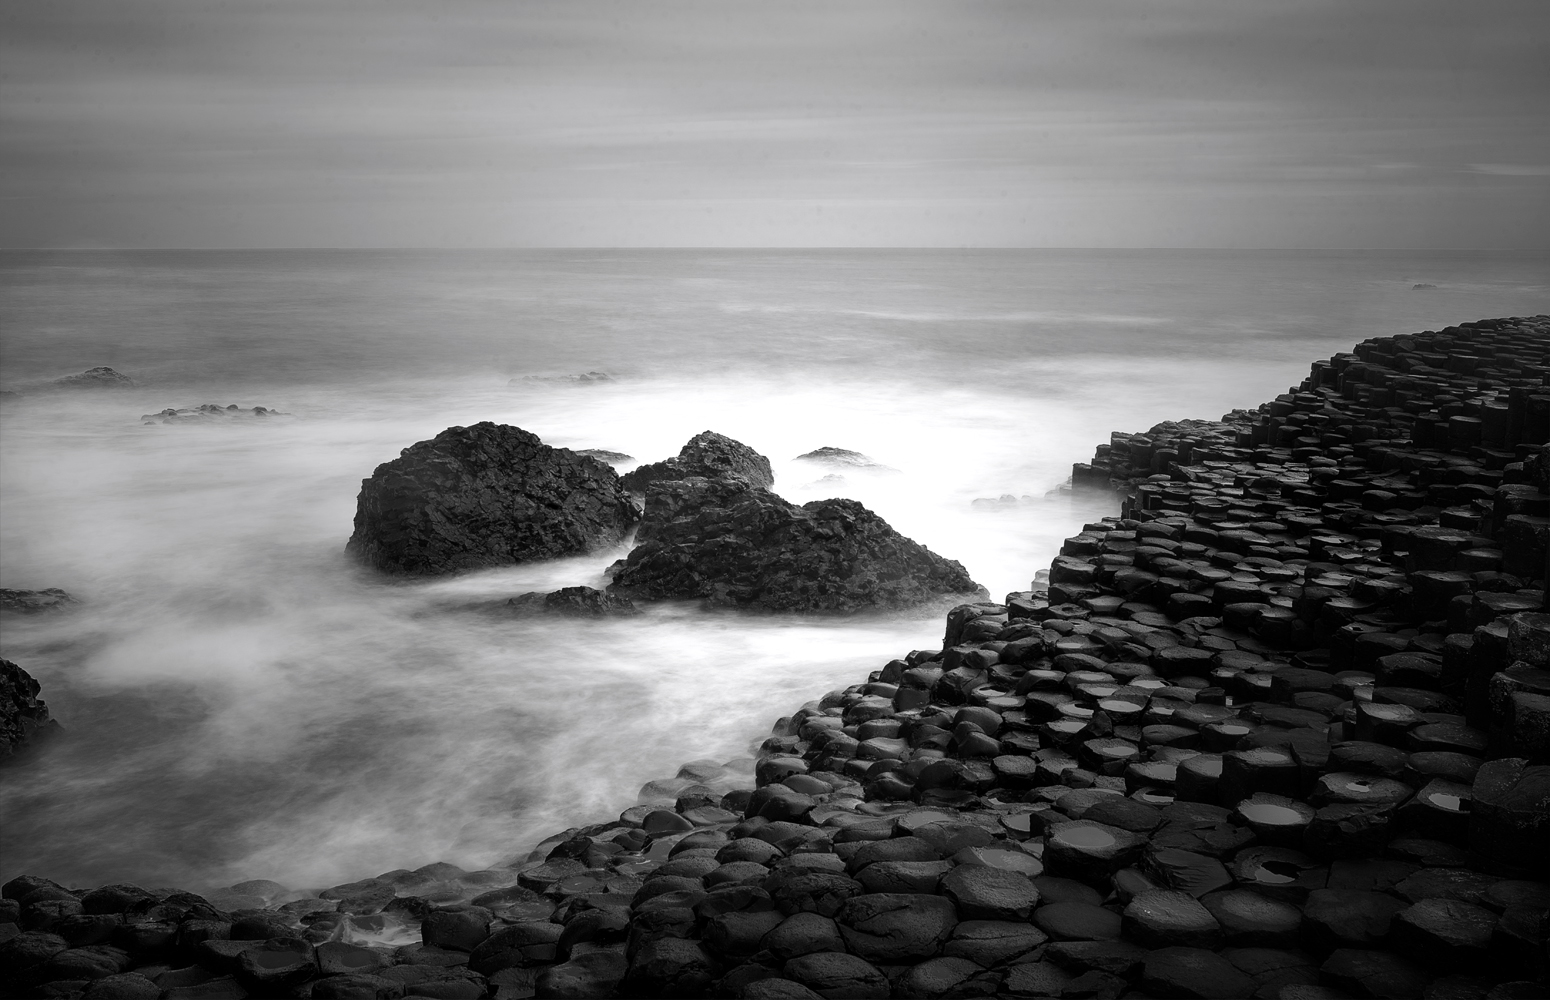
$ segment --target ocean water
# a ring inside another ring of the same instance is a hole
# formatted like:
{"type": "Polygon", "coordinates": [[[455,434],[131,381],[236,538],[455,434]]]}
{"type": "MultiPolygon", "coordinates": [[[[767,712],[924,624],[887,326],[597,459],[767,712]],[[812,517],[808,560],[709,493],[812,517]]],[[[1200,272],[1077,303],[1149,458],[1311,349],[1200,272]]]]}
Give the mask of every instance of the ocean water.
{"type": "Polygon", "coordinates": [[[773,460],[777,491],[797,503],[839,494],[863,501],[904,533],[961,562],[995,595],[1024,588],[1081,522],[1112,511],[1104,497],[1049,496],[1110,432],[1256,405],[1301,380],[1310,362],[1368,338],[1548,308],[1550,255],[1529,253],[921,251],[706,251],[530,251],[0,252],[0,388],[22,392],[0,416],[0,587],[64,587],[83,602],[67,614],[6,618],[0,652],[33,672],[68,736],[23,764],[0,769],[0,879],[26,871],[82,886],[122,880],[207,890],[254,877],[314,888],[443,859],[473,869],[508,862],[560,828],[605,819],[634,803],[638,787],[690,760],[744,757],[776,717],[942,636],[939,610],[825,620],[703,610],[692,604],[655,605],[639,618],[600,622],[513,619],[469,607],[531,590],[594,584],[621,551],[427,581],[383,581],[344,556],[359,481],[406,446],[448,426],[488,419],[523,426],[557,447],[614,449],[653,462],[707,428],[741,439],[773,460]],[[139,415],[203,403],[271,406],[288,416],[208,425],[144,426],[139,415]],[[136,379],[132,391],[66,394],[37,391],[48,379],[106,364],[136,379]],[[793,460],[822,445],[860,450],[893,471],[842,473],[793,460]],[[587,385],[547,379],[595,370],[613,379],[587,385]],[[1004,494],[1027,499],[988,511],[972,501],[1004,494]]]}

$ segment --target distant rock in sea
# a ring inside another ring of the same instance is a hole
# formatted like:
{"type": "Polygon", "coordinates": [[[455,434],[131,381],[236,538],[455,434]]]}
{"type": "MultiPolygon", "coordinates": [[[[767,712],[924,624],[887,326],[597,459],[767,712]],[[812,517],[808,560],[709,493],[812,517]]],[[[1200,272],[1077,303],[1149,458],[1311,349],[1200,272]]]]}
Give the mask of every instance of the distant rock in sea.
{"type": "Polygon", "coordinates": [[[512,610],[521,613],[548,613],[574,617],[594,617],[627,616],[639,614],[639,610],[628,598],[583,586],[575,586],[548,593],[527,593],[512,598],[506,603],[512,610]]]}
{"type": "Polygon", "coordinates": [[[51,717],[45,702],[39,696],[41,689],[39,683],[25,670],[10,660],[0,659],[0,759],[9,756],[26,747],[35,740],[57,733],[62,728],[51,717]]]}
{"type": "Polygon", "coordinates": [[[876,462],[864,454],[846,449],[826,446],[798,456],[793,460],[810,462],[845,468],[895,472],[896,470],[876,462]]]}
{"type": "Polygon", "coordinates": [[[728,477],[659,481],[650,488],[635,550],[611,567],[611,593],[653,599],[703,598],[713,604],[785,612],[847,612],[915,606],[949,596],[985,594],[960,565],[899,534],[881,518],[854,500],[819,500],[800,507],[741,477],[728,477]]]}
{"type": "Polygon", "coordinates": [[[999,511],[1015,508],[1024,504],[1031,504],[1036,502],[1036,498],[1029,495],[1024,495],[1020,498],[1009,494],[1004,494],[995,498],[976,498],[970,504],[977,511],[999,511]]]}
{"type": "Polygon", "coordinates": [[[843,475],[833,474],[828,474],[817,480],[803,485],[802,489],[806,490],[817,489],[838,489],[847,486],[848,482],[843,475]]]}
{"type": "Polygon", "coordinates": [[[115,389],[132,388],[135,384],[133,380],[109,367],[99,366],[87,370],[83,372],[55,379],[49,384],[55,387],[71,389],[115,389]]]}
{"type": "Polygon", "coordinates": [[[580,384],[606,382],[611,382],[616,380],[606,372],[590,371],[579,374],[557,375],[529,375],[511,379],[507,382],[509,387],[518,387],[534,383],[559,383],[580,384]]]}
{"type": "Polygon", "coordinates": [[[29,614],[61,610],[78,602],[64,590],[56,588],[48,588],[43,590],[33,591],[9,589],[0,589],[0,611],[15,612],[29,614]]]}
{"type": "Polygon", "coordinates": [[[1437,287],[1435,284],[1426,283],[1417,283],[1412,286],[1412,290],[1433,289],[1437,287]]]}
{"type": "Polygon", "coordinates": [[[226,422],[245,419],[284,417],[290,415],[276,410],[260,406],[245,409],[233,404],[223,407],[216,404],[204,404],[190,408],[168,408],[153,414],[141,415],[142,422],[149,425],[164,424],[226,422]]]}
{"type": "Polygon", "coordinates": [[[583,449],[576,451],[576,454],[587,456],[609,463],[616,463],[634,461],[634,457],[620,452],[603,449],[583,449]]]}
{"type": "Polygon", "coordinates": [[[483,422],[467,427],[453,427],[403,450],[400,457],[381,465],[362,483],[352,536],[345,549],[361,561],[387,573],[429,575],[577,555],[620,543],[640,516],[612,468],[596,459],[546,445],[534,434],[513,426],[483,422]]]}
{"type": "Polygon", "coordinates": [[[739,476],[756,486],[771,488],[774,482],[772,467],[767,458],[745,444],[715,432],[705,430],[690,440],[676,457],[641,466],[624,475],[621,480],[626,489],[633,493],[644,493],[651,482],[679,480],[694,476],[712,478],[730,475],[739,476]]]}

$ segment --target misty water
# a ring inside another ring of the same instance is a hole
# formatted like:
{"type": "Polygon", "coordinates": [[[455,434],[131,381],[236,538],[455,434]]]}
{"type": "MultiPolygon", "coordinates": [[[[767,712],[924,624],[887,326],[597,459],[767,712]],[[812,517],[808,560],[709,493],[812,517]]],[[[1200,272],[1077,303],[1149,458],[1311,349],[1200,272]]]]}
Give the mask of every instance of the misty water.
{"type": "Polygon", "coordinates": [[[385,581],[344,557],[360,480],[404,447],[450,426],[489,419],[525,427],[553,446],[609,449],[654,462],[706,428],[738,438],[772,458],[778,492],[797,503],[837,495],[862,500],[902,532],[963,563],[995,596],[1024,588],[1081,522],[1113,511],[1105,498],[1048,497],[1110,432],[1259,404],[1303,378],[1309,362],[1371,337],[1546,310],[1550,258],[1543,254],[1080,252],[1058,251],[36,252],[0,251],[0,388],[22,391],[0,417],[0,586],[66,589],[82,602],[64,614],[5,617],[0,652],[36,675],[65,736],[0,775],[0,879],[26,871],[80,886],[123,880],[204,890],[255,877],[314,888],[443,859],[472,870],[513,860],[558,829],[617,816],[646,780],[673,775],[683,761],[745,757],[776,718],[904,653],[941,643],[941,611],[831,619],[706,611],[692,604],[653,605],[641,617],[594,622],[514,618],[473,607],[532,590],[601,583],[618,551],[433,580],[385,581]],[[271,406],[289,416],[201,425],[143,426],[139,415],[204,403],[271,406]],[[48,379],[106,364],[136,379],[132,391],[40,392],[48,379]],[[843,472],[793,460],[822,445],[859,450],[895,472],[843,472]],[[580,384],[540,379],[597,370],[613,381],[580,384]],[[1028,499],[987,511],[971,502],[1004,495],[1028,499]]]}

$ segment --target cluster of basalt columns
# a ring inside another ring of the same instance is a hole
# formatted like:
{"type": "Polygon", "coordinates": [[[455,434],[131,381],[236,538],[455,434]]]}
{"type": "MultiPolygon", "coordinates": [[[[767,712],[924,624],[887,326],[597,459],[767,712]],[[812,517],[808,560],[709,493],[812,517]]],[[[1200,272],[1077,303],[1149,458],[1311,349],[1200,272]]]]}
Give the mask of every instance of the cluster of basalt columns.
{"type": "Polygon", "coordinates": [[[1119,489],[1124,509],[1066,540],[1045,588],[950,612],[942,650],[916,651],[780,720],[752,760],[689,763],[675,778],[650,783],[617,821],[562,832],[510,868],[471,873],[437,865],[310,893],[253,882],[208,899],[119,885],[84,893],[23,877],[3,886],[0,962],[13,994],[65,996],[922,997],[1543,997],[1550,981],[1550,614],[1545,613],[1550,322],[1541,316],[1378,340],[1317,365],[1300,388],[1259,409],[1119,436],[1073,474],[1075,485],[1119,489]],[[420,942],[395,948],[351,944],[388,925],[419,928],[420,942]]]}

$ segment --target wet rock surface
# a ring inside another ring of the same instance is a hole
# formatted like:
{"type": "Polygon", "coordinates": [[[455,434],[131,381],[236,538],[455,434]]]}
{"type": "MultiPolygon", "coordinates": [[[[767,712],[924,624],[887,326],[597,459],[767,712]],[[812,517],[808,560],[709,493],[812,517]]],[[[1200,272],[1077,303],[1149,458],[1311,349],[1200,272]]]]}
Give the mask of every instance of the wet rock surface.
{"type": "Polygon", "coordinates": [[[1548,993],[1550,768],[1536,714],[1550,643],[1544,607],[1550,320],[1493,321],[1364,343],[1315,367],[1302,386],[1258,410],[1116,436],[1073,479],[1122,492],[1124,509],[1068,538],[1045,587],[952,609],[941,649],[914,651],[780,719],[751,758],[687,763],[676,776],[648,783],[618,820],[559,833],[510,866],[474,874],[441,864],[322,889],[249,881],[203,897],[119,884],[85,893],[26,875],[0,886],[0,979],[13,996],[217,996],[752,997],[1529,997],[1548,993]]]}
{"type": "Polygon", "coordinates": [[[843,499],[816,501],[799,507],[741,477],[658,481],[650,486],[635,549],[612,567],[610,592],[647,599],[702,598],[714,604],[778,611],[837,612],[908,607],[954,595],[984,594],[960,565],[899,534],[881,518],[857,502],[843,499]]]}
{"type": "Polygon", "coordinates": [[[41,690],[39,683],[25,670],[12,661],[0,659],[0,759],[10,756],[59,731],[59,724],[52,718],[45,702],[39,697],[41,690]]]}
{"type": "Polygon", "coordinates": [[[747,445],[715,432],[705,430],[687,442],[677,456],[659,462],[642,465],[620,478],[626,489],[643,494],[652,483],[697,477],[710,478],[737,476],[756,486],[768,489],[774,485],[773,471],[768,459],[747,445]]]}
{"type": "Polygon", "coordinates": [[[107,366],[97,366],[82,372],[57,378],[48,383],[49,387],[59,389],[78,390],[125,389],[135,387],[133,379],[107,366]]]}
{"type": "Polygon", "coordinates": [[[370,566],[387,573],[429,575],[580,554],[620,543],[639,516],[612,469],[602,462],[543,444],[535,435],[516,427],[483,422],[469,427],[454,427],[405,449],[399,458],[380,465],[362,487],[348,552],[370,566]]]}

